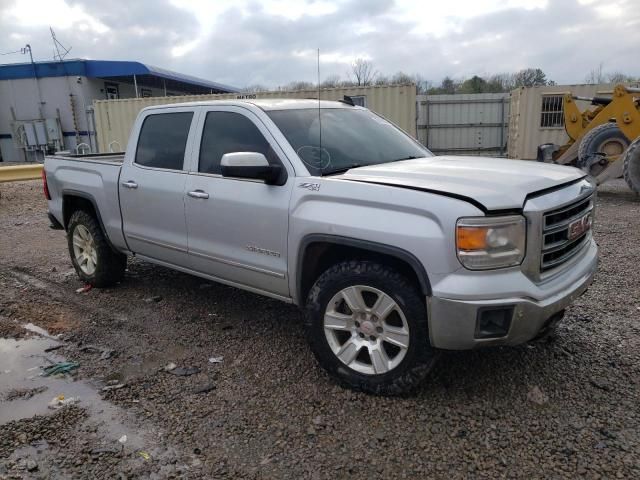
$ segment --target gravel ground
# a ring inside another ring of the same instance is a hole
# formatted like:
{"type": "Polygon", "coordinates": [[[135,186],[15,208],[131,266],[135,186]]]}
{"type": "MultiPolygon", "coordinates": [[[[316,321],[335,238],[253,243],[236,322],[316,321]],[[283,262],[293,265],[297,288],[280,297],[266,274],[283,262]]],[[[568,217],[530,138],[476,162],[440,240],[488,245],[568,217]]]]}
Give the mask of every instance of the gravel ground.
{"type": "MultiPolygon", "coordinates": [[[[38,182],[0,184],[0,337],[29,339],[32,334],[20,326],[29,322],[61,335],[63,346],[55,354],[80,363],[76,378],[97,388],[115,383],[123,387],[100,393],[124,424],[140,433],[140,444],[117,447],[119,434],[82,402],[51,413],[12,421],[0,427],[0,478],[134,477],[247,478],[552,478],[640,478],[640,269],[640,201],[619,179],[600,188],[596,232],[602,261],[594,286],[569,309],[555,339],[523,346],[444,354],[430,378],[415,395],[405,398],[378,398],[348,391],[335,386],[316,364],[304,342],[299,312],[295,307],[130,259],[126,280],[116,288],[74,293],[81,286],[68,259],[64,234],[47,229],[46,206],[38,182]],[[161,369],[168,363],[200,370],[191,376],[172,375],[161,369]],[[223,356],[222,363],[210,363],[208,358],[223,356]],[[101,360],[103,349],[114,351],[101,360]]],[[[22,390],[0,402],[0,409],[20,408],[22,390]]],[[[29,399],[47,403],[52,397],[51,387],[29,399]]]]}

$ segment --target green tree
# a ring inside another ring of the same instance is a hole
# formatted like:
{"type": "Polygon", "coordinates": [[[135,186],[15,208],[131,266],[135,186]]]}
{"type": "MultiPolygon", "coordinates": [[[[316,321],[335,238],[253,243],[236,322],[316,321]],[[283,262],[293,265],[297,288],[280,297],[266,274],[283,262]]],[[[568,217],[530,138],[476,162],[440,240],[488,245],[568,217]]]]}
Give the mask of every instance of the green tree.
{"type": "Polygon", "coordinates": [[[545,73],[541,69],[537,68],[527,68],[520,71],[514,74],[514,87],[527,87],[547,85],[548,81],[545,73]]]}
{"type": "Polygon", "coordinates": [[[468,94],[475,93],[485,93],[487,90],[487,81],[481,77],[475,75],[469,79],[465,80],[460,86],[457,93],[464,93],[468,94]]]}

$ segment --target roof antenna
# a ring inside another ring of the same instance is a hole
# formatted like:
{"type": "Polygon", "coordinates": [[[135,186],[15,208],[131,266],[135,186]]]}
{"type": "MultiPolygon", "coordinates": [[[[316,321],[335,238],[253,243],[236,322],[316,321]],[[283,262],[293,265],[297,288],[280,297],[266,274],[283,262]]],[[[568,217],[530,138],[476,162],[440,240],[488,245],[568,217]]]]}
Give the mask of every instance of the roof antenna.
{"type": "Polygon", "coordinates": [[[318,102],[318,109],[319,131],[319,168],[323,167],[322,166],[322,131],[321,112],[320,89],[320,50],[318,47],[317,52],[317,80],[318,102]]]}

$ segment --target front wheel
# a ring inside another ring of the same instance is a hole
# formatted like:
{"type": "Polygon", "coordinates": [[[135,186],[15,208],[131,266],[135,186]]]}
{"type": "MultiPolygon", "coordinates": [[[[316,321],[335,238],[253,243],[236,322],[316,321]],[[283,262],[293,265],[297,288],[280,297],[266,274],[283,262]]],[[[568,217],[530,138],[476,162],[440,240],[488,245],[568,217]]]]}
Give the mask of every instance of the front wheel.
{"type": "Polygon", "coordinates": [[[69,252],[74,267],[81,280],[96,287],[105,287],[113,285],[122,280],[126,266],[127,258],[124,254],[114,251],[108,243],[102,229],[94,216],[84,210],[78,210],[72,214],[68,224],[67,235],[69,252]]]}
{"type": "Polygon", "coordinates": [[[330,375],[349,388],[379,395],[395,395],[409,392],[418,386],[431,370],[436,358],[436,352],[429,344],[425,300],[414,285],[394,269],[371,261],[347,261],[335,265],[320,276],[310,291],[306,305],[305,330],[311,349],[321,365],[330,375]]]}

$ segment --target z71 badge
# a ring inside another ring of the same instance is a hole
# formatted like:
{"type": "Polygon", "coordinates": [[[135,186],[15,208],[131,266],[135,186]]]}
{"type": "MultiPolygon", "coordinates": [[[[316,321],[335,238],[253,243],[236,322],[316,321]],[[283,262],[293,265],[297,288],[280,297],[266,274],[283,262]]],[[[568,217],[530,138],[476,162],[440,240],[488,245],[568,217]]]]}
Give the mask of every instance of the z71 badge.
{"type": "Polygon", "coordinates": [[[303,182],[298,185],[299,188],[305,188],[311,191],[319,191],[320,189],[320,184],[318,183],[303,182]]]}

